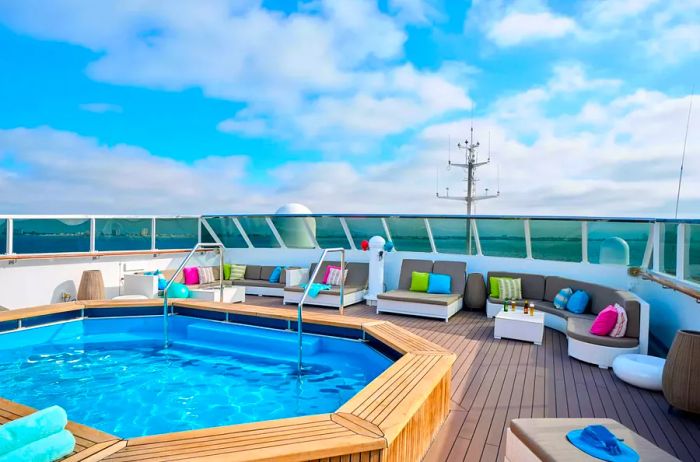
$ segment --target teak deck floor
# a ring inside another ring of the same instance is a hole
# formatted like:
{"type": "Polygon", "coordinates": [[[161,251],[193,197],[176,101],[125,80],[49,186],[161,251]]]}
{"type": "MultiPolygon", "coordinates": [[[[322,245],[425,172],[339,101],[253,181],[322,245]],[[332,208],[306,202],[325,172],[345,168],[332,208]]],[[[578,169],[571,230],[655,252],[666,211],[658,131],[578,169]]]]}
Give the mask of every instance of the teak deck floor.
{"type": "MultiPolygon", "coordinates": [[[[493,339],[493,322],[480,313],[459,312],[448,322],[397,315],[375,315],[374,308],[358,304],[345,309],[345,315],[386,320],[409,330],[457,354],[452,374],[452,410],[423,461],[503,461],[505,446],[505,431],[511,419],[521,417],[608,417],[617,420],[683,461],[700,461],[700,418],[668,412],[668,405],[661,393],[642,390],[628,385],[616,378],[613,373],[568,357],[566,337],[562,334],[547,328],[542,346],[516,341],[493,339]]],[[[283,307],[279,298],[248,296],[245,304],[296,309],[289,306],[283,307]]],[[[334,310],[307,306],[304,310],[332,314],[334,310]]]]}

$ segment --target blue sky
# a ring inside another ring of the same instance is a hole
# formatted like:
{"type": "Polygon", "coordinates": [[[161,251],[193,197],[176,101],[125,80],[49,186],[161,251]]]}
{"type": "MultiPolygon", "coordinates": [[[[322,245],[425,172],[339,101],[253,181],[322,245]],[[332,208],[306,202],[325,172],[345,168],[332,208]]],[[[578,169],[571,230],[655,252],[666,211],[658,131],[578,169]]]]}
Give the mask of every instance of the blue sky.
{"type": "MultiPolygon", "coordinates": [[[[482,213],[629,215],[668,215],[673,208],[682,141],[692,85],[700,83],[700,1],[669,2],[656,0],[581,2],[563,1],[320,0],[304,1],[209,0],[143,1],[0,0],[0,192],[5,213],[192,213],[265,212],[289,201],[307,203],[314,211],[462,213],[463,205],[434,199],[435,183],[459,191],[459,172],[444,169],[449,145],[464,137],[471,116],[483,145],[490,135],[494,164],[480,173],[481,187],[501,188],[502,198],[479,207],[482,213]]],[[[689,186],[700,179],[700,123],[692,118],[681,212],[686,216],[700,215],[700,189],[689,186]]]]}

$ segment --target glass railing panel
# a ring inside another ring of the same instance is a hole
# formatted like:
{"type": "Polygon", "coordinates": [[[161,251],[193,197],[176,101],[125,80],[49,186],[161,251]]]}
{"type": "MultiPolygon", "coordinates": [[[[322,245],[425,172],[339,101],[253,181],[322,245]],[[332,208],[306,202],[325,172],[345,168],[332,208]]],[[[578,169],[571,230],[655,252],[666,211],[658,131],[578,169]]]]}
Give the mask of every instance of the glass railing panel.
{"type": "Polygon", "coordinates": [[[151,219],[95,219],[95,251],[145,250],[151,249],[151,219]]]}
{"type": "Polygon", "coordinates": [[[13,224],[13,252],[19,254],[60,253],[75,252],[90,252],[90,220],[86,219],[14,219],[13,224]]]}
{"type": "Polygon", "coordinates": [[[482,219],[476,221],[477,230],[482,252],[485,256],[490,256],[520,258],[526,258],[527,254],[523,221],[518,219],[507,220],[503,219],[482,219]]]}
{"type": "Polygon", "coordinates": [[[315,217],[316,240],[321,248],[342,248],[349,249],[350,245],[344,230],[338,217],[332,217],[315,217]]]}
{"type": "Polygon", "coordinates": [[[254,247],[261,248],[278,248],[280,246],[265,218],[266,217],[239,217],[239,221],[254,247]]]}
{"type": "Polygon", "coordinates": [[[6,249],[7,239],[7,220],[5,219],[0,219],[0,254],[3,254],[7,253],[7,247],[6,249]]]}
{"type": "Polygon", "coordinates": [[[581,222],[575,221],[551,220],[530,220],[530,229],[532,256],[536,259],[573,262],[582,262],[582,227],[581,222]]]}
{"type": "Polygon", "coordinates": [[[663,258],[660,262],[661,267],[659,269],[660,271],[670,275],[676,275],[677,257],[677,249],[678,223],[662,223],[661,226],[662,231],[661,238],[661,245],[663,249],[663,258]]]}
{"type": "Polygon", "coordinates": [[[688,265],[687,270],[688,274],[685,278],[697,283],[700,283],[700,225],[686,225],[690,233],[689,242],[688,265]]]}
{"type": "MultiPolygon", "coordinates": [[[[228,248],[248,248],[247,244],[234,222],[230,217],[210,217],[205,219],[207,223],[218,237],[224,246],[228,248]]],[[[210,234],[203,226],[202,235],[202,241],[212,243],[216,241],[214,239],[210,234]]]]}
{"type": "MultiPolygon", "coordinates": [[[[272,217],[271,219],[280,236],[285,244],[289,248],[315,248],[314,243],[309,232],[315,233],[316,224],[313,218],[309,217],[272,217]]],[[[269,232],[269,227],[264,223],[268,230],[269,232]]],[[[271,233],[273,241],[275,238],[271,233]]]]}
{"type": "Polygon", "coordinates": [[[158,218],[156,221],[156,249],[191,249],[198,243],[198,232],[199,220],[196,218],[158,218]]]}
{"type": "Polygon", "coordinates": [[[424,220],[423,218],[414,218],[388,217],[386,220],[393,243],[397,251],[431,252],[432,250],[424,220]]]}
{"type": "MultiPolygon", "coordinates": [[[[469,253],[467,244],[469,236],[469,220],[462,218],[429,218],[429,223],[435,245],[438,252],[444,253],[465,254],[469,253]]],[[[471,254],[475,253],[473,245],[471,254]]]]}
{"type": "Polygon", "coordinates": [[[588,258],[590,263],[625,264],[631,266],[640,266],[642,262],[648,240],[650,223],[616,222],[601,222],[588,222],[588,258]]]}
{"type": "Polygon", "coordinates": [[[372,217],[350,217],[345,219],[355,245],[359,250],[361,247],[361,242],[364,240],[368,240],[374,236],[380,236],[387,239],[385,231],[380,218],[372,217]]]}

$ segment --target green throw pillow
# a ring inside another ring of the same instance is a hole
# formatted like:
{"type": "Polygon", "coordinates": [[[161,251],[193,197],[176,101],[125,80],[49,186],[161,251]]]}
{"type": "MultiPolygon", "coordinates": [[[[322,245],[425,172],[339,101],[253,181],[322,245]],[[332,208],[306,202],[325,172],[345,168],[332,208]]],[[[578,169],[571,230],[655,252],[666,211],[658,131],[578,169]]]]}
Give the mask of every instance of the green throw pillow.
{"type": "Polygon", "coordinates": [[[499,292],[502,299],[507,300],[517,300],[522,299],[521,283],[521,279],[502,278],[498,281],[499,285],[499,292]]]}
{"type": "Polygon", "coordinates": [[[429,273],[417,272],[412,272],[411,283],[409,290],[417,292],[427,292],[429,283],[429,273]]]}
{"type": "Polygon", "coordinates": [[[492,277],[489,277],[490,295],[491,298],[500,299],[502,298],[501,295],[499,288],[499,280],[504,279],[510,279],[512,278],[496,277],[492,277]]]}
{"type": "Polygon", "coordinates": [[[231,278],[231,269],[232,265],[227,263],[224,263],[223,266],[224,276],[224,280],[230,280],[231,278]]]}
{"type": "Polygon", "coordinates": [[[243,280],[245,275],[246,269],[246,265],[240,265],[232,264],[231,267],[230,280],[243,280]]]}

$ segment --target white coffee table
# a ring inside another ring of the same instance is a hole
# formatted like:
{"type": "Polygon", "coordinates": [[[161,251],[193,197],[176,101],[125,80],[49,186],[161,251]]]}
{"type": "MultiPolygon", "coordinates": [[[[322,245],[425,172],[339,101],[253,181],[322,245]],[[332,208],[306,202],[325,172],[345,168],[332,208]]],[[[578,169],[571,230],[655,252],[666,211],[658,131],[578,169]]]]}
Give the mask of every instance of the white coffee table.
{"type": "Polygon", "coordinates": [[[544,313],[535,311],[534,315],[526,314],[521,309],[517,311],[499,311],[495,317],[494,339],[508,338],[531,342],[537,345],[541,345],[542,343],[544,328],[544,313]]]}
{"type": "MultiPolygon", "coordinates": [[[[241,303],[245,302],[245,286],[226,286],[224,289],[224,298],[223,302],[228,303],[241,303]]],[[[190,289],[190,298],[195,299],[202,300],[215,301],[220,302],[220,288],[212,288],[210,289],[190,289]]]]}

